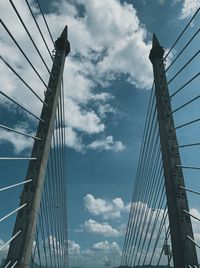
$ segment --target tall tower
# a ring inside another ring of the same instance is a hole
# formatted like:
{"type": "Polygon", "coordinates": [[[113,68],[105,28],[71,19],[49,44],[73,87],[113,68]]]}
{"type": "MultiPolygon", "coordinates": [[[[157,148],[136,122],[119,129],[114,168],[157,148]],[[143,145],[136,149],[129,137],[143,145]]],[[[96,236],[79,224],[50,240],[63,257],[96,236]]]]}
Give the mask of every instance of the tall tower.
{"type": "Polygon", "coordinates": [[[159,127],[161,148],[162,152],[163,164],[165,181],[167,201],[169,217],[169,223],[171,236],[174,267],[177,268],[187,268],[191,267],[193,268],[198,267],[198,263],[195,245],[188,237],[193,238],[193,233],[190,216],[183,211],[189,211],[189,209],[186,192],[181,186],[185,187],[178,146],[171,106],[168,89],[164,65],[163,60],[164,50],[160,45],[154,33],[153,38],[153,45],[149,57],[153,65],[155,88],[157,112],[159,127]]]}
{"type": "Polygon", "coordinates": [[[31,182],[25,185],[20,199],[20,206],[26,204],[25,207],[18,212],[14,228],[13,235],[16,238],[11,242],[6,262],[6,267],[28,268],[29,266],[34,238],[37,220],[43,188],[45,174],[51,142],[52,134],[54,130],[54,122],[55,120],[57,107],[61,89],[61,85],[63,74],[65,59],[70,50],[70,45],[67,38],[67,25],[63,31],[60,37],[56,40],[55,45],[56,52],[50,77],[48,85],[48,89],[46,93],[41,115],[41,120],[38,125],[37,134],[38,139],[35,140],[32,152],[32,157],[36,158],[36,160],[30,162],[26,178],[26,180],[31,180],[31,182]]]}

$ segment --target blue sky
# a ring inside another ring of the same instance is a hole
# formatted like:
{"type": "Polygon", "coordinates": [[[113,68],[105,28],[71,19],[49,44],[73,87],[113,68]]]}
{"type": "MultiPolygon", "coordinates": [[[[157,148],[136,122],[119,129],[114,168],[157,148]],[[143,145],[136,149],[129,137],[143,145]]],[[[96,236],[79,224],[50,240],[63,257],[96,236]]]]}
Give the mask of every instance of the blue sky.
{"type": "MultiPolygon", "coordinates": [[[[125,1],[113,0],[102,1],[98,0],[52,1],[40,1],[54,38],[59,36],[63,28],[67,23],[71,48],[71,52],[67,59],[64,73],[65,95],[66,139],[68,193],[68,222],[71,262],[93,267],[94,261],[98,259],[97,267],[102,267],[114,261],[115,265],[119,262],[133,189],[133,183],[135,175],[152,80],[152,67],[148,57],[151,46],[152,33],[156,32],[161,44],[168,50],[172,44],[199,5],[199,0],[170,0],[129,0],[125,1]]],[[[5,33],[1,29],[0,42],[1,54],[16,67],[19,73],[23,73],[29,83],[35,88],[39,95],[43,97],[44,86],[32,72],[23,58],[5,33]]],[[[39,115],[41,110],[41,105],[36,99],[33,103],[33,98],[1,62],[0,65],[1,79],[0,83],[2,91],[26,105],[30,110],[39,115]]],[[[48,75],[38,58],[16,18],[9,4],[5,1],[1,1],[0,6],[1,16],[44,77],[48,82],[48,75]]],[[[36,125],[31,119],[9,104],[1,97],[1,105],[0,109],[1,123],[25,130],[29,133],[34,133],[36,125]]],[[[29,140],[1,130],[0,156],[23,156],[29,154],[32,144],[29,140]]],[[[0,162],[1,168],[0,180],[2,186],[23,180],[25,176],[27,163],[14,163],[0,162]]],[[[34,26],[23,0],[19,0],[16,4],[39,47],[50,66],[50,61],[34,26]]],[[[1,194],[0,199],[3,203],[2,216],[15,207],[19,195],[20,189],[11,196],[1,194]]],[[[179,114],[175,117],[176,124],[198,117],[198,106],[194,105],[193,109],[179,114]]],[[[198,128],[177,133],[181,142],[193,141],[198,142],[198,128]]],[[[198,48],[196,39],[191,50],[186,52],[185,56],[168,72],[169,79],[198,48]]],[[[198,65],[199,58],[194,61],[190,72],[186,70],[182,77],[170,86],[171,93],[184,81],[194,73],[198,65]]],[[[172,102],[173,107],[177,107],[186,100],[198,94],[198,82],[190,88],[190,95],[183,94],[172,102]]],[[[0,235],[0,243],[4,243],[10,236],[14,217],[6,224],[2,224],[0,235]]],[[[198,166],[197,151],[188,151],[181,156],[187,164],[189,159],[198,166]]],[[[50,40],[36,6],[32,0],[38,20],[50,45],[50,40]]],[[[198,27],[199,16],[184,38],[189,38],[198,27]]],[[[192,207],[198,215],[200,209],[196,199],[191,199],[192,207]]],[[[182,40],[172,53],[172,59],[184,44],[182,40]]],[[[190,179],[191,187],[198,187],[198,183],[190,179]]],[[[197,174],[189,176],[197,178],[197,174]]]]}

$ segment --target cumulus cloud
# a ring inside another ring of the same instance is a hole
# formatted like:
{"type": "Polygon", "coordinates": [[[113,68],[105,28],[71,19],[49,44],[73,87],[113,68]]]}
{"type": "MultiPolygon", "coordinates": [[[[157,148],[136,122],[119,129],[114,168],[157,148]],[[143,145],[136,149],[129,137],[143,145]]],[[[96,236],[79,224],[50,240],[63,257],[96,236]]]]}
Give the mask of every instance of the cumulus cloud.
{"type": "Polygon", "coordinates": [[[103,219],[114,219],[121,218],[123,212],[129,212],[130,208],[130,204],[125,205],[122,199],[118,197],[112,200],[106,200],[98,198],[96,198],[92,195],[91,194],[87,194],[84,198],[84,205],[88,212],[92,214],[92,215],[99,216],[103,217],[103,219]]]}
{"type": "Polygon", "coordinates": [[[107,114],[119,115],[118,116],[121,114],[116,110],[118,109],[116,109],[109,104],[103,104],[105,105],[100,105],[98,111],[101,117],[102,118],[106,118],[107,114]]]}
{"type": "Polygon", "coordinates": [[[67,108],[65,112],[66,114],[66,119],[69,126],[84,132],[91,134],[102,132],[105,128],[105,126],[101,121],[100,119],[94,111],[89,111],[82,109],[75,103],[69,99],[67,99],[66,102],[66,106],[67,108]]]}
{"type": "MultiPolygon", "coordinates": [[[[51,0],[51,4],[54,8],[54,13],[45,14],[53,36],[55,40],[63,29],[63,26],[67,23],[69,31],[69,38],[71,45],[71,52],[66,61],[66,67],[64,73],[65,95],[65,114],[68,138],[67,142],[68,146],[80,152],[83,146],[80,137],[82,133],[91,135],[104,133],[106,126],[103,121],[108,113],[116,109],[105,105],[105,109],[98,109],[103,102],[108,103],[113,96],[106,92],[106,87],[123,74],[127,76],[128,82],[133,84],[140,88],[149,88],[152,80],[152,69],[148,57],[150,48],[150,44],[146,42],[147,32],[145,28],[140,24],[136,11],[132,5],[125,3],[123,4],[118,0],[93,1],[77,0],[69,3],[63,0],[58,3],[51,0]],[[84,11],[82,15],[76,5],[82,5],[84,11]],[[95,102],[96,109],[90,104],[95,102]]],[[[30,67],[28,63],[5,31],[2,31],[2,37],[0,40],[0,53],[7,60],[35,91],[43,100],[45,87],[38,77],[30,67]]],[[[0,1],[0,7],[3,21],[9,26],[9,29],[40,74],[43,80],[47,83],[49,75],[45,67],[27,36],[11,6],[4,1],[0,1]]],[[[0,66],[1,75],[0,86],[8,95],[26,106],[33,112],[39,115],[41,110],[41,102],[34,97],[34,102],[32,93],[17,79],[1,61],[0,66]]],[[[15,4],[20,14],[23,14],[23,19],[50,70],[52,63],[44,44],[31,17],[30,13],[23,0],[18,0],[15,4]]],[[[113,136],[107,136],[104,141],[98,140],[85,148],[101,150],[112,150],[116,152],[123,150],[125,146],[119,141],[114,141],[113,136]]],[[[48,33],[38,9],[33,0],[30,0],[38,22],[49,45],[51,51],[53,48],[48,33]]]]}
{"type": "Polygon", "coordinates": [[[185,19],[192,16],[197,10],[200,6],[200,0],[184,0],[182,6],[181,14],[180,18],[183,19],[185,19]]]}
{"type": "Polygon", "coordinates": [[[108,136],[104,138],[106,139],[101,139],[94,141],[87,146],[89,149],[94,150],[102,151],[104,150],[109,151],[113,151],[117,152],[122,151],[125,149],[125,145],[120,141],[114,141],[114,140],[113,136],[108,136]]]}
{"type": "Polygon", "coordinates": [[[84,146],[80,137],[78,137],[77,133],[72,129],[74,128],[68,127],[65,128],[66,140],[66,145],[71,148],[73,148],[78,151],[82,151],[84,150],[84,146]]]}
{"type": "Polygon", "coordinates": [[[69,255],[76,255],[80,254],[80,245],[79,244],[72,240],[68,240],[68,247],[69,255]]]}
{"type": "Polygon", "coordinates": [[[104,236],[105,237],[118,237],[122,235],[118,230],[113,228],[112,226],[107,223],[100,223],[94,220],[90,219],[84,222],[84,228],[87,232],[95,234],[104,236]]]}
{"type": "Polygon", "coordinates": [[[116,242],[113,242],[109,243],[109,242],[105,240],[106,241],[99,242],[93,245],[93,250],[97,251],[110,252],[110,251],[119,253],[120,254],[121,254],[121,250],[119,246],[116,242]]]}
{"type": "Polygon", "coordinates": [[[91,259],[91,258],[95,256],[95,254],[93,250],[91,249],[86,249],[81,252],[81,253],[83,257],[91,259]]]}

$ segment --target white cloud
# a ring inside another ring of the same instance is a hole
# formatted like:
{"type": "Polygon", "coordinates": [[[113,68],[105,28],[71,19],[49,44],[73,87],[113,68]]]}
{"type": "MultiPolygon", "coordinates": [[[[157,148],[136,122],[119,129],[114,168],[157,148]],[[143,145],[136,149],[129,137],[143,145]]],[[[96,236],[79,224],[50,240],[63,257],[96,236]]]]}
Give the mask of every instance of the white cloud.
{"type": "Polygon", "coordinates": [[[184,0],[182,5],[181,16],[180,18],[183,19],[185,19],[189,17],[192,17],[197,10],[200,6],[200,0],[184,0]]]}
{"type": "Polygon", "coordinates": [[[102,118],[106,118],[107,114],[110,114],[108,113],[112,114],[117,115],[119,116],[120,114],[116,109],[109,104],[103,104],[105,105],[100,105],[98,111],[101,117],[102,118]]]}
{"type": "Polygon", "coordinates": [[[78,151],[81,152],[84,150],[84,146],[80,137],[79,138],[77,134],[71,127],[67,127],[65,128],[66,140],[66,145],[69,147],[73,148],[78,151]]]}
{"type": "Polygon", "coordinates": [[[117,237],[121,236],[121,234],[118,230],[113,228],[112,226],[107,223],[100,223],[94,220],[90,219],[84,222],[84,228],[87,232],[95,234],[104,236],[105,237],[117,237]]]}
{"type": "Polygon", "coordinates": [[[74,241],[70,240],[68,240],[68,245],[69,255],[76,255],[80,254],[80,245],[74,241]]]}
{"type": "Polygon", "coordinates": [[[93,250],[89,249],[86,249],[81,252],[81,253],[84,257],[88,258],[92,259],[91,258],[95,256],[95,254],[93,250]]]}
{"type": "Polygon", "coordinates": [[[101,120],[94,111],[90,111],[83,109],[70,99],[67,99],[65,104],[66,106],[65,114],[68,125],[68,126],[78,130],[81,131],[91,134],[98,133],[104,131],[105,127],[105,126],[101,121],[101,120]]]}
{"type": "Polygon", "coordinates": [[[97,251],[110,252],[114,252],[112,253],[116,252],[120,254],[121,254],[121,250],[118,244],[115,242],[114,241],[110,243],[107,241],[101,241],[103,242],[99,242],[93,245],[93,250],[97,251]]]}
{"type": "Polygon", "coordinates": [[[120,141],[114,141],[114,140],[113,136],[108,136],[104,139],[102,139],[94,141],[87,146],[89,149],[101,151],[105,150],[108,151],[113,151],[117,152],[122,151],[125,149],[125,145],[120,141]]]}
{"type": "Polygon", "coordinates": [[[71,58],[70,53],[66,61],[66,66],[64,76],[65,83],[66,89],[66,98],[70,98],[78,103],[87,103],[93,96],[94,95],[91,93],[91,89],[95,87],[95,83],[84,74],[82,70],[86,71],[84,72],[89,72],[89,70],[84,69],[88,69],[91,64],[87,61],[83,62],[79,59],[80,60],[75,60],[72,56],[71,58]]]}
{"type": "Polygon", "coordinates": [[[87,194],[84,198],[84,205],[88,212],[92,214],[92,215],[99,216],[103,217],[103,219],[114,219],[121,218],[123,212],[129,212],[130,206],[130,204],[125,205],[122,199],[118,197],[110,201],[111,200],[106,200],[98,198],[96,198],[92,195],[91,194],[87,194]]]}
{"type": "Polygon", "coordinates": [[[133,35],[125,37],[125,39],[119,41],[112,50],[109,55],[105,57],[102,61],[98,63],[98,67],[102,76],[106,76],[108,80],[113,80],[122,74],[128,74],[127,82],[131,83],[140,88],[146,88],[144,87],[150,88],[152,81],[152,69],[151,71],[149,60],[147,56],[149,53],[151,46],[144,43],[143,38],[140,32],[133,35]]]}
{"type": "MultiPolygon", "coordinates": [[[[93,150],[104,151],[102,150],[110,151],[108,150],[116,152],[122,151],[126,148],[125,147],[120,141],[114,141],[113,137],[111,136],[106,137],[106,139],[104,140],[97,140],[87,145],[84,144],[80,135],[79,136],[72,127],[65,127],[65,130],[64,130],[66,137],[66,145],[71,148],[75,149],[77,152],[81,152],[84,153],[87,148],[91,150],[93,150]]],[[[90,125],[90,131],[97,131],[98,133],[98,128],[96,128],[92,122],[90,125]],[[94,128],[92,126],[93,124],[94,128]]],[[[101,126],[99,126],[99,129],[101,129],[101,126]]],[[[56,128],[55,132],[58,131],[56,128]]],[[[52,145],[53,147],[53,142],[52,145]]]]}

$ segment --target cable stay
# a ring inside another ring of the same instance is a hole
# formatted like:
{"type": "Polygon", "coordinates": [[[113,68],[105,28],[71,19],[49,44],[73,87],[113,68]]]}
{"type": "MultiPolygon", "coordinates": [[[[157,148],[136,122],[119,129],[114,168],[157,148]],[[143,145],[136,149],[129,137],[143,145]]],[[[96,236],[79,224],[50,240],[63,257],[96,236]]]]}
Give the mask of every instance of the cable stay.
{"type": "Polygon", "coordinates": [[[18,186],[26,184],[32,181],[32,179],[28,179],[30,180],[26,180],[22,182],[21,182],[8,186],[0,188],[0,192],[13,188],[14,188],[18,186]]]}
{"type": "Polygon", "coordinates": [[[200,170],[200,167],[190,166],[176,165],[176,167],[180,167],[184,169],[198,170],[200,170]]]}
{"type": "Polygon", "coordinates": [[[13,132],[24,136],[30,138],[41,141],[41,138],[30,135],[17,130],[6,126],[5,125],[1,125],[0,123],[0,128],[5,129],[5,130],[13,132]]]}
{"type": "Polygon", "coordinates": [[[187,238],[191,241],[199,248],[200,248],[200,245],[196,242],[195,241],[195,240],[188,235],[187,234],[187,238]]]}
{"type": "Polygon", "coordinates": [[[47,22],[43,11],[42,10],[39,0],[36,0],[37,3],[41,13],[44,21],[47,29],[53,45],[55,48],[55,45],[51,32],[47,22]]]}
{"type": "Polygon", "coordinates": [[[38,159],[35,157],[0,157],[0,160],[27,160],[34,161],[38,159]]]}
{"type": "Polygon", "coordinates": [[[199,95],[195,97],[184,104],[172,111],[173,114],[183,108],[190,104],[196,100],[198,100],[200,97],[200,95],[199,95]]]}
{"type": "Polygon", "coordinates": [[[0,58],[7,66],[22,82],[38,99],[46,106],[48,107],[48,106],[39,96],[27,83],[28,82],[24,82],[26,81],[15,71],[13,67],[11,67],[11,66],[0,54],[0,58]]]}
{"type": "Polygon", "coordinates": [[[170,64],[166,69],[165,71],[167,72],[171,67],[177,60],[182,54],[185,50],[190,44],[200,31],[200,28],[199,28],[187,43],[183,48],[173,60],[170,64]]]}
{"type": "Polygon", "coordinates": [[[171,97],[173,97],[179,93],[179,92],[193,81],[198,77],[199,77],[200,73],[199,71],[197,74],[196,74],[189,80],[178,89],[169,97],[169,100],[173,98],[171,97]]]}
{"type": "Polygon", "coordinates": [[[185,210],[184,208],[183,211],[184,212],[189,215],[191,216],[189,217],[191,217],[199,221],[200,221],[200,219],[194,215],[190,213],[190,212],[185,210]]]}
{"type": "Polygon", "coordinates": [[[33,65],[30,60],[25,53],[14,37],[9,30],[5,24],[2,20],[1,18],[0,21],[0,22],[8,34],[11,38],[22,54],[29,64],[36,74],[47,90],[50,90],[45,82],[37,70],[33,65]]]}
{"type": "Polygon", "coordinates": [[[51,73],[45,61],[38,48],[31,35],[24,22],[17,9],[14,4],[12,0],[9,0],[9,1],[11,4],[14,10],[22,25],[30,39],[38,54],[43,63],[47,70],[50,75],[51,75],[51,73]]]}
{"type": "Polygon", "coordinates": [[[180,35],[179,35],[174,43],[166,55],[165,54],[164,60],[167,58],[172,51],[173,49],[179,41],[185,32],[191,24],[199,12],[200,11],[200,7],[199,7],[192,17],[182,31],[180,35]]]}
{"type": "Polygon", "coordinates": [[[17,236],[21,233],[21,230],[19,230],[16,234],[12,236],[12,238],[5,243],[0,249],[0,252],[4,250],[17,236]]]}
{"type": "Polygon", "coordinates": [[[181,148],[190,147],[199,146],[200,144],[200,142],[197,143],[187,144],[175,146],[172,147],[174,148],[178,148],[176,147],[181,148]]]}
{"type": "Polygon", "coordinates": [[[18,106],[26,112],[31,115],[38,120],[44,123],[45,123],[45,121],[32,113],[32,112],[27,109],[17,102],[3,92],[1,90],[0,93],[2,95],[9,100],[18,106]]]}
{"type": "Polygon", "coordinates": [[[181,186],[178,187],[181,189],[183,189],[187,191],[195,194],[200,195],[200,192],[194,190],[181,186]]]}
{"type": "Polygon", "coordinates": [[[31,15],[36,25],[42,39],[48,52],[50,56],[51,60],[53,60],[52,57],[51,53],[46,41],[39,25],[36,19],[29,3],[28,0],[25,0],[25,1],[27,5],[31,15]]]}
{"type": "Polygon", "coordinates": [[[200,51],[199,49],[184,65],[173,77],[169,80],[167,84],[169,85],[184,69],[189,65],[192,61],[193,60],[199,55],[200,51]]]}
{"type": "Polygon", "coordinates": [[[22,205],[8,214],[1,218],[0,217],[0,222],[4,221],[6,219],[15,213],[23,208],[28,204],[26,203],[22,205]]]}
{"type": "Polygon", "coordinates": [[[198,118],[196,119],[183,124],[171,129],[172,130],[176,130],[181,128],[192,124],[200,121],[200,118],[198,118]]]}

